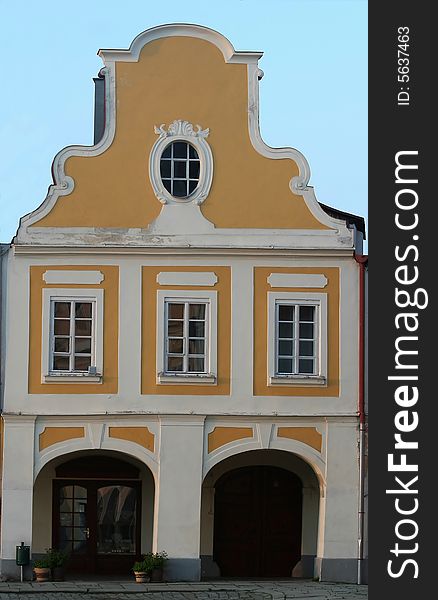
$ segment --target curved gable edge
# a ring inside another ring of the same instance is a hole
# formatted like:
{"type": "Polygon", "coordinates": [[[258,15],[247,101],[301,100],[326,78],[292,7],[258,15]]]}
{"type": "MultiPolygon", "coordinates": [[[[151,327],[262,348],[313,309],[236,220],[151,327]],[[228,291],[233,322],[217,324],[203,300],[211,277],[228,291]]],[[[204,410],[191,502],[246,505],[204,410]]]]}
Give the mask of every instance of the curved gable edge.
{"type": "MultiPolygon", "coordinates": [[[[47,196],[38,208],[22,217],[13,243],[18,244],[66,244],[66,235],[72,240],[74,245],[108,245],[113,240],[116,245],[121,245],[118,236],[112,235],[109,228],[107,237],[100,229],[98,236],[87,228],[39,228],[34,225],[50,212],[60,197],[70,194],[74,188],[74,180],[65,173],[64,166],[67,159],[73,156],[98,156],[109,148],[115,136],[116,124],[116,111],[115,66],[117,62],[137,62],[143,47],[150,42],[161,38],[177,36],[197,37],[216,45],[222,52],[225,62],[246,64],[248,71],[248,120],[249,136],[254,149],[261,155],[270,159],[290,159],[298,165],[299,175],[292,178],[289,185],[293,194],[302,196],[308,209],[318,221],[328,228],[326,235],[329,239],[322,241],[322,236],[318,234],[316,246],[354,248],[354,233],[346,220],[332,216],[325,212],[316,197],[312,186],[308,185],[310,177],[310,167],[304,155],[292,147],[274,148],[267,145],[262,139],[259,124],[259,81],[264,75],[258,64],[263,52],[237,51],[225,36],[211,29],[198,25],[177,23],[158,26],[147,30],[136,36],[128,49],[117,50],[107,49],[98,52],[105,65],[98,74],[105,79],[105,123],[103,135],[97,143],[91,146],[75,145],[68,146],[59,151],[53,160],[52,169],[53,184],[49,186],[47,196]]],[[[227,238],[226,244],[242,246],[242,235],[249,234],[255,243],[254,233],[258,239],[269,238],[272,248],[272,234],[278,235],[278,230],[241,230],[238,243],[232,241],[236,232],[213,227],[207,234],[227,238]]],[[[150,229],[143,230],[141,238],[136,229],[130,237],[130,229],[124,239],[131,245],[155,246],[158,232],[152,222],[150,229]],[[148,233],[154,238],[150,242],[147,238],[148,233]]],[[[304,240],[298,246],[305,247],[308,243],[308,234],[303,233],[307,230],[282,230],[279,245],[284,246],[284,237],[301,233],[304,240]]],[[[187,244],[186,236],[180,239],[175,235],[171,245],[187,244]]],[[[205,247],[209,244],[204,239],[200,245],[205,247]]],[[[316,245],[312,235],[312,246],[316,245]]]]}

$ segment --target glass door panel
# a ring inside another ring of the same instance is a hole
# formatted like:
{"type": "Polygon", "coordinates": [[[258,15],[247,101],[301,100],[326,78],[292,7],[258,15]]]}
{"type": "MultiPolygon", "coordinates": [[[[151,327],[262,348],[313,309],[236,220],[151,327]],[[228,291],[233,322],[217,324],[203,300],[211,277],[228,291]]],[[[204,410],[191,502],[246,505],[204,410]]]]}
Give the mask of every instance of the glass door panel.
{"type": "Polygon", "coordinates": [[[123,485],[107,485],[97,488],[97,554],[136,554],[137,489],[136,488],[123,485]]]}
{"type": "Polygon", "coordinates": [[[76,485],[66,485],[59,488],[59,517],[58,528],[59,549],[69,553],[87,553],[87,541],[89,537],[89,532],[87,516],[87,488],[76,485]]]}

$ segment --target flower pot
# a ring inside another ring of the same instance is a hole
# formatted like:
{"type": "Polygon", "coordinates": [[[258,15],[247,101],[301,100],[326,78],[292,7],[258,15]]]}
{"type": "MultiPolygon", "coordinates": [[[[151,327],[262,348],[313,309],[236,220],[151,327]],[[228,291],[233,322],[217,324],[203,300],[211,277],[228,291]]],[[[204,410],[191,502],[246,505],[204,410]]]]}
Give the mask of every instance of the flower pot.
{"type": "Polygon", "coordinates": [[[150,580],[152,582],[162,582],[163,580],[163,571],[162,567],[156,567],[152,569],[150,580]]]}
{"type": "Polygon", "coordinates": [[[58,567],[53,567],[52,570],[52,580],[55,581],[64,581],[65,577],[65,568],[62,566],[58,567]]]}
{"type": "Polygon", "coordinates": [[[36,581],[39,582],[48,582],[50,579],[50,568],[34,567],[34,572],[36,577],[36,581]]]}
{"type": "Polygon", "coordinates": [[[150,581],[150,575],[146,572],[134,572],[135,578],[137,583],[146,583],[150,581]]]}

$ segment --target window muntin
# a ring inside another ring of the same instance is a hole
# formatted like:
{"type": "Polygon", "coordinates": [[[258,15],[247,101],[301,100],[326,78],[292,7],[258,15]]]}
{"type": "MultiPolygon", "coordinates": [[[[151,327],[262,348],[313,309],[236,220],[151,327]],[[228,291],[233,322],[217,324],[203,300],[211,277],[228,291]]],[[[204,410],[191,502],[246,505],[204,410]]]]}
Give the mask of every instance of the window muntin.
{"type": "Polygon", "coordinates": [[[185,141],[179,140],[167,145],[162,154],[160,160],[160,173],[163,185],[168,192],[173,196],[179,198],[187,198],[195,191],[199,184],[200,170],[200,159],[196,150],[192,145],[185,141]]]}
{"type": "Polygon", "coordinates": [[[318,358],[317,354],[318,338],[317,305],[276,302],[276,310],[275,369],[275,375],[318,375],[318,358]]]}
{"type": "Polygon", "coordinates": [[[165,344],[165,373],[206,373],[208,369],[208,358],[207,354],[208,340],[207,336],[208,328],[208,303],[200,301],[195,302],[171,300],[165,302],[165,333],[166,337],[165,344]]]}
{"type": "Polygon", "coordinates": [[[95,320],[95,302],[90,300],[81,300],[60,299],[51,301],[51,347],[49,368],[50,372],[88,372],[90,367],[95,366],[94,348],[95,344],[94,324],[95,320]]]}

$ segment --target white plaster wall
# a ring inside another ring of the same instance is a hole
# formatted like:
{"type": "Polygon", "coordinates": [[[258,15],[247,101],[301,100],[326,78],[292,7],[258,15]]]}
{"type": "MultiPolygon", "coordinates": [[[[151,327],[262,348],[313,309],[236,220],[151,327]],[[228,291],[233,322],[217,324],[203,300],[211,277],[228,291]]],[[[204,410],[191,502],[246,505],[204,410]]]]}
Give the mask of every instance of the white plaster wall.
{"type": "Polygon", "coordinates": [[[29,258],[24,255],[14,256],[7,274],[9,349],[6,359],[5,412],[16,412],[53,415],[68,414],[84,415],[95,414],[145,413],[149,414],[298,415],[355,415],[357,407],[358,369],[358,269],[352,258],[295,256],[218,256],[193,253],[189,256],[176,252],[171,255],[117,255],[99,254],[62,257],[53,255],[29,258]],[[227,265],[232,267],[232,305],[233,325],[231,333],[232,349],[232,390],[230,396],[179,396],[177,404],[173,395],[140,395],[141,351],[141,269],[142,265],[185,266],[198,265],[203,266],[227,265]],[[71,394],[28,394],[26,375],[28,371],[28,285],[30,265],[67,265],[72,263],[88,265],[120,265],[120,293],[119,390],[117,394],[78,394],[73,401],[71,394]],[[341,268],[341,344],[341,392],[339,397],[308,397],[252,396],[252,328],[253,270],[255,266],[321,267],[333,266],[341,268]]]}

